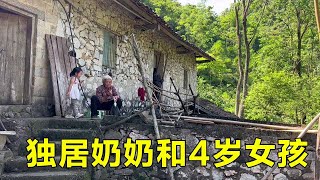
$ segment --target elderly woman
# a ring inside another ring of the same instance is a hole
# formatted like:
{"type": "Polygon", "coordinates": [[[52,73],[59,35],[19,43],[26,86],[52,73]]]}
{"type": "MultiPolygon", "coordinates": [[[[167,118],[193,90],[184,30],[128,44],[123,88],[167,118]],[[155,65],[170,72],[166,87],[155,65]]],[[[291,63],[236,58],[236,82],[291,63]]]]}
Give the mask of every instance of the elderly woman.
{"type": "Polygon", "coordinates": [[[113,106],[115,101],[116,101],[117,106],[120,110],[122,106],[122,101],[118,95],[118,94],[115,88],[112,84],[112,77],[108,76],[104,76],[102,80],[103,85],[99,86],[96,90],[96,96],[93,96],[91,99],[91,117],[93,118],[97,118],[98,114],[98,110],[111,110],[112,106],[113,106]]]}

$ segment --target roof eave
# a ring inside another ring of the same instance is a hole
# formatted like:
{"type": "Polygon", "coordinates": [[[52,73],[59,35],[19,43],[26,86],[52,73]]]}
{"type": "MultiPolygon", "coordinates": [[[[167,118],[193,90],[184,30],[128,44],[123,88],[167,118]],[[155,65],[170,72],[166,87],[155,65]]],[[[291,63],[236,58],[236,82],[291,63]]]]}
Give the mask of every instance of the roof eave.
{"type": "Polygon", "coordinates": [[[215,59],[198,47],[193,44],[192,44],[187,41],[182,39],[182,37],[175,32],[174,32],[172,28],[169,27],[163,19],[156,14],[155,13],[152,9],[144,4],[138,0],[121,0],[118,2],[122,1],[126,3],[123,5],[129,5],[131,9],[136,11],[139,9],[140,11],[136,13],[138,13],[145,18],[150,22],[154,23],[158,23],[157,24],[159,28],[158,29],[175,41],[183,46],[187,49],[193,52],[197,55],[207,59],[207,60],[214,61],[215,59]]]}

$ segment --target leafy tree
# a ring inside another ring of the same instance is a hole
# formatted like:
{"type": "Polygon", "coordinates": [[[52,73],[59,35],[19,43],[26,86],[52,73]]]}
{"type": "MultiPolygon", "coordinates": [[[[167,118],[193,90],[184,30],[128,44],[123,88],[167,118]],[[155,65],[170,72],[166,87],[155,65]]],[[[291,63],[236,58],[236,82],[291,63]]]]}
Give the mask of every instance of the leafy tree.
{"type": "Polygon", "coordinates": [[[316,24],[313,16],[314,12],[312,1],[305,0],[235,0],[231,7],[219,15],[212,12],[212,7],[206,7],[203,2],[197,5],[182,5],[176,0],[142,0],[147,4],[184,38],[202,48],[215,57],[216,61],[204,64],[198,65],[198,91],[201,97],[207,98],[226,110],[242,115],[246,118],[256,120],[261,120],[291,123],[305,123],[318,113],[320,106],[320,64],[319,39],[316,24]],[[238,100],[242,99],[242,106],[238,100]]]}

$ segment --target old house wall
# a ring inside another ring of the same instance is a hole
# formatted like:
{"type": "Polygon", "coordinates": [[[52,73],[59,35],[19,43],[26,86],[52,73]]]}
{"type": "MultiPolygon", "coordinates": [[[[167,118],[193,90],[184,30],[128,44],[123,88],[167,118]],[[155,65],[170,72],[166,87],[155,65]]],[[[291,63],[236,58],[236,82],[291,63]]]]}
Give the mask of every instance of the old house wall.
{"type": "Polygon", "coordinates": [[[31,100],[30,104],[19,106],[3,106],[0,110],[1,116],[8,117],[18,117],[41,116],[48,116],[52,115],[53,107],[53,96],[51,76],[50,72],[49,61],[46,55],[45,34],[55,34],[57,25],[57,15],[56,15],[52,0],[43,0],[39,1],[35,0],[13,0],[0,0],[0,8],[2,8],[13,12],[17,14],[25,16],[32,20],[32,33],[31,52],[31,85],[31,100]]]}
{"type": "MultiPolygon", "coordinates": [[[[142,31],[134,28],[135,25],[143,23],[137,20],[127,11],[112,1],[94,0],[90,1],[80,0],[69,0],[72,4],[71,17],[71,24],[72,32],[74,36],[73,40],[79,64],[90,78],[84,78],[85,82],[85,91],[90,95],[94,94],[95,88],[101,84],[101,77],[111,71],[114,76],[114,82],[121,96],[125,101],[127,105],[131,104],[129,101],[137,98],[137,89],[142,86],[138,79],[140,76],[132,50],[129,43],[130,35],[134,33],[137,39],[141,55],[148,78],[152,81],[152,75],[154,64],[154,51],[159,51],[163,53],[168,62],[165,76],[164,89],[173,90],[169,77],[172,77],[179,88],[183,91],[183,76],[184,69],[188,69],[188,77],[193,89],[196,90],[196,69],[195,58],[193,54],[177,54],[176,51],[177,44],[171,39],[156,30],[142,31]],[[116,62],[114,68],[107,68],[102,66],[104,38],[103,38],[104,32],[110,32],[116,35],[117,39],[116,62]]],[[[32,104],[44,108],[39,111],[33,110],[32,116],[38,116],[49,115],[48,111],[52,110],[53,98],[53,94],[49,62],[47,55],[45,40],[45,34],[52,34],[69,38],[71,41],[71,34],[65,12],[62,7],[57,1],[49,0],[35,1],[37,0],[17,0],[13,1],[5,0],[1,0],[0,8],[3,3],[9,7],[18,7],[22,11],[26,11],[31,13],[34,19],[33,33],[34,33],[33,59],[32,94],[32,104]]],[[[64,6],[68,12],[68,5],[63,2],[64,6]]]]}
{"type": "MultiPolygon", "coordinates": [[[[176,53],[176,48],[177,44],[169,38],[163,35],[158,31],[151,30],[143,32],[134,28],[134,26],[140,23],[133,19],[130,13],[120,7],[111,1],[103,1],[103,4],[98,1],[71,1],[74,6],[71,17],[71,26],[73,30],[75,47],[79,60],[79,64],[85,68],[85,73],[93,76],[86,79],[86,90],[89,95],[94,94],[96,87],[101,84],[101,76],[111,71],[115,78],[114,82],[121,96],[125,101],[127,105],[131,105],[129,101],[137,98],[137,89],[142,86],[138,79],[140,76],[135,58],[134,58],[132,49],[129,43],[131,34],[135,34],[140,49],[141,57],[145,64],[144,68],[147,73],[147,77],[152,81],[152,74],[154,66],[154,51],[158,51],[163,53],[167,62],[167,66],[164,81],[164,89],[173,90],[172,86],[170,82],[170,77],[173,77],[179,87],[183,90],[183,73],[184,69],[188,69],[189,73],[189,82],[193,82],[192,86],[194,90],[196,86],[196,69],[195,58],[193,54],[181,55],[176,53]],[[117,36],[116,66],[113,68],[102,67],[103,51],[103,35],[105,31],[110,32],[117,36]]],[[[64,12],[60,11],[60,17],[58,29],[64,28],[63,34],[58,34],[70,38],[71,36],[67,19],[64,12]]],[[[168,103],[175,103],[171,101],[168,103]]]]}

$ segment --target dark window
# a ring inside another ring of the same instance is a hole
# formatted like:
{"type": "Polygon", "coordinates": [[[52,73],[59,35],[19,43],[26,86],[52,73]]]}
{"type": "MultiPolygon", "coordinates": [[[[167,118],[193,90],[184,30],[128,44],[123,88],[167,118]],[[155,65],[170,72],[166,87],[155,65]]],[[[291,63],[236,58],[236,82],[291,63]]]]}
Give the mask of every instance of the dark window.
{"type": "Polygon", "coordinates": [[[103,66],[111,67],[111,68],[115,67],[116,61],[116,54],[117,44],[117,40],[116,36],[108,32],[105,32],[104,35],[104,44],[103,61],[103,66]]]}

